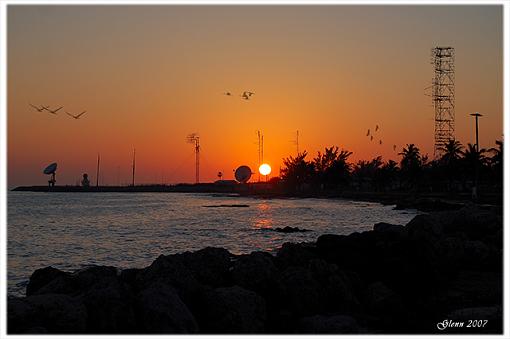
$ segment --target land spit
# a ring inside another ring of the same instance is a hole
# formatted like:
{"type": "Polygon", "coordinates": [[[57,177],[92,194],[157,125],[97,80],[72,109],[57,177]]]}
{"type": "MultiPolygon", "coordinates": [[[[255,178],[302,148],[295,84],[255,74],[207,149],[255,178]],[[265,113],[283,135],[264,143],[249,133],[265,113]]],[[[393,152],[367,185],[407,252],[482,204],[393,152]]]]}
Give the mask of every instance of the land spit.
{"type": "Polygon", "coordinates": [[[260,333],[289,334],[322,333],[410,333],[414,334],[437,333],[502,333],[503,239],[501,210],[472,205],[457,210],[418,215],[406,225],[376,224],[372,231],[342,235],[325,234],[312,243],[285,243],[275,255],[262,251],[244,255],[234,255],[221,248],[205,248],[199,251],[159,256],[149,267],[120,270],[110,266],[93,266],[74,272],[66,272],[50,267],[36,270],[30,278],[25,297],[8,297],[8,333],[94,334],[125,333],[139,334],[146,333],[260,333]]]}

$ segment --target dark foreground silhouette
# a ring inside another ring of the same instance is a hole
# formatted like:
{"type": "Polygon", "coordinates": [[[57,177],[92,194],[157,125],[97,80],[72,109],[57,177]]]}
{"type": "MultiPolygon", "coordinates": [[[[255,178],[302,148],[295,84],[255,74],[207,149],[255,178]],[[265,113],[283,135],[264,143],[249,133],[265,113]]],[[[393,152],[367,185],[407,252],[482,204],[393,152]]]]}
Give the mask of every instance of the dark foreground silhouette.
{"type": "Polygon", "coordinates": [[[96,266],[71,273],[48,267],[34,271],[27,287],[27,297],[8,297],[8,333],[326,333],[502,333],[502,220],[500,212],[470,206],[459,210],[419,215],[405,226],[380,223],[371,231],[346,235],[321,235],[315,243],[284,244],[275,256],[264,252],[256,252],[246,255],[233,255],[223,248],[212,248],[172,255],[162,255],[146,268],[120,270],[114,267],[96,266]]]}

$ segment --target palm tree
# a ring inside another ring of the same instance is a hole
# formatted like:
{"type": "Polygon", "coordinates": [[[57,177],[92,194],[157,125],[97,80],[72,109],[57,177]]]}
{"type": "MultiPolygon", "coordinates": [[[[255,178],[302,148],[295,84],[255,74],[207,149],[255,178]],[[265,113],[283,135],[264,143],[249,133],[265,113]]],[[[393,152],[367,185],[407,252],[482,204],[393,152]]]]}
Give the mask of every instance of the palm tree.
{"type": "Polygon", "coordinates": [[[439,161],[438,167],[440,177],[442,172],[447,175],[448,181],[448,191],[451,191],[455,177],[457,177],[460,165],[460,159],[463,154],[463,148],[462,144],[458,141],[454,139],[450,139],[449,141],[442,146],[439,150],[443,152],[443,154],[439,161]]]}
{"type": "Polygon", "coordinates": [[[484,154],[488,151],[484,149],[477,150],[477,146],[470,143],[468,143],[465,151],[463,151],[463,161],[465,165],[467,172],[471,172],[473,176],[473,195],[476,199],[477,194],[477,190],[478,182],[480,171],[487,162],[487,159],[484,154]]]}
{"type": "Polygon", "coordinates": [[[496,142],[497,148],[491,148],[487,151],[492,153],[493,155],[490,159],[491,168],[494,174],[494,177],[498,185],[502,185],[503,171],[503,141],[499,140],[496,140],[496,142]]]}
{"type": "Polygon", "coordinates": [[[415,186],[421,171],[422,162],[422,158],[419,149],[413,144],[407,144],[405,149],[404,147],[401,152],[398,154],[402,156],[400,164],[402,174],[407,181],[411,186],[415,186]]]}
{"type": "Polygon", "coordinates": [[[347,161],[352,152],[343,149],[339,152],[338,147],[325,148],[324,154],[319,151],[317,156],[313,161],[314,166],[318,183],[323,188],[327,186],[332,187],[337,187],[339,184],[347,182],[350,174],[350,165],[347,161]]]}
{"type": "Polygon", "coordinates": [[[438,149],[444,154],[441,158],[442,161],[448,165],[449,165],[460,159],[463,153],[463,148],[462,144],[458,141],[454,139],[451,139],[441,147],[438,149]]]}

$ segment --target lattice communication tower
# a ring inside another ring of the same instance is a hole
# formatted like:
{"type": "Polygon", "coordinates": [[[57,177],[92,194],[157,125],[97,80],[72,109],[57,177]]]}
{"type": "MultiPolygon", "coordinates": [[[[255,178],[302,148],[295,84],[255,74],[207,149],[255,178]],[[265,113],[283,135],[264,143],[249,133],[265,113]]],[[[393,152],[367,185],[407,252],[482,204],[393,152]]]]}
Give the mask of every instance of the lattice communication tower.
{"type": "Polygon", "coordinates": [[[442,147],[450,140],[455,138],[455,66],[454,64],[455,52],[453,47],[436,47],[431,50],[431,62],[434,67],[434,77],[432,80],[432,97],[435,113],[434,151],[434,157],[440,156],[442,147]]]}

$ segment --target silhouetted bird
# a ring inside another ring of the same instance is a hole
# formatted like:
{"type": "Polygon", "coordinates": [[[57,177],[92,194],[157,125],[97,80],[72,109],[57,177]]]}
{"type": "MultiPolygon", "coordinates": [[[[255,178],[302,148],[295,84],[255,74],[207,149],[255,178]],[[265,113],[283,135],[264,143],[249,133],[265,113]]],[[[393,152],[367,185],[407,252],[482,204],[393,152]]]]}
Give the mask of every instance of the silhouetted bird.
{"type": "Polygon", "coordinates": [[[229,96],[232,96],[232,93],[230,92],[226,92],[222,94],[229,96]]]}
{"type": "Polygon", "coordinates": [[[373,136],[370,136],[370,140],[372,141],[373,140],[373,136]]]}
{"type": "Polygon", "coordinates": [[[56,112],[63,108],[62,106],[60,107],[59,108],[55,110],[51,110],[48,108],[46,108],[47,111],[53,114],[57,114],[56,112]]]}
{"type": "Polygon", "coordinates": [[[369,136],[370,134],[370,129],[368,129],[366,136],[369,136]]]}
{"type": "Polygon", "coordinates": [[[376,125],[375,131],[378,131],[379,127],[380,126],[376,125]]]}
{"type": "Polygon", "coordinates": [[[86,111],[84,111],[77,115],[73,115],[70,113],[66,111],[66,113],[70,116],[75,119],[79,119],[81,115],[82,116],[85,112],[86,114],[86,111]]]}
{"type": "Polygon", "coordinates": [[[243,99],[248,100],[249,100],[252,95],[255,94],[254,92],[246,91],[245,90],[241,96],[243,99]]]}
{"type": "Polygon", "coordinates": [[[379,140],[379,144],[382,145],[382,140],[379,140]]]}
{"type": "Polygon", "coordinates": [[[42,104],[40,108],[36,107],[38,106],[32,105],[30,102],[29,105],[39,112],[41,112],[47,109],[50,106],[43,106],[42,107],[42,104]]]}
{"type": "Polygon", "coordinates": [[[393,149],[395,152],[396,149],[396,145],[393,145],[393,149]]]}

